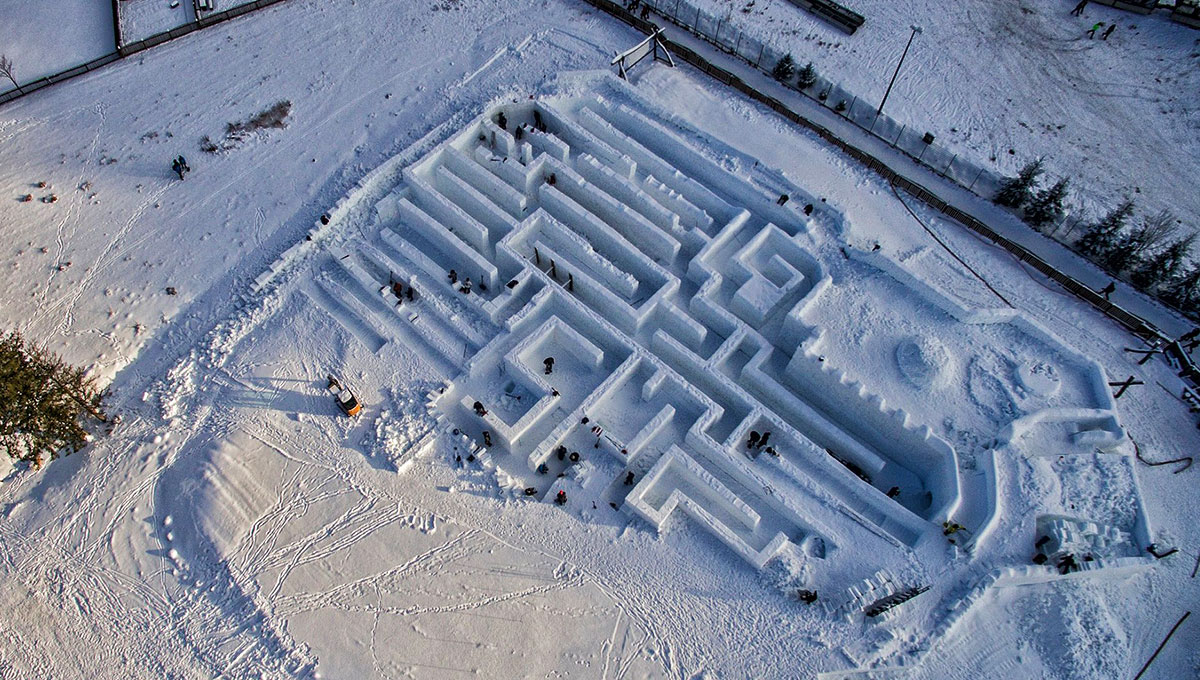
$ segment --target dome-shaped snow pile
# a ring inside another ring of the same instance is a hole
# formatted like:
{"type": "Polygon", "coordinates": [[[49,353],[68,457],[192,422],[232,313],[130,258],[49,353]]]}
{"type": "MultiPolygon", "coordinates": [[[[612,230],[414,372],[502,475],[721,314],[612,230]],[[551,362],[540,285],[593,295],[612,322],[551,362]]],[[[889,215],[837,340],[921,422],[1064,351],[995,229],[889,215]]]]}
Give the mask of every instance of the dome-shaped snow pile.
{"type": "Polygon", "coordinates": [[[1019,365],[1016,370],[1018,381],[1025,390],[1035,396],[1048,397],[1057,393],[1061,384],[1061,380],[1054,366],[1042,361],[1032,360],[1019,365]]]}
{"type": "Polygon", "coordinates": [[[939,387],[947,384],[949,375],[948,367],[950,360],[947,350],[940,342],[933,338],[923,337],[904,340],[897,345],[895,355],[898,368],[905,379],[915,387],[923,389],[931,387],[939,387]]]}

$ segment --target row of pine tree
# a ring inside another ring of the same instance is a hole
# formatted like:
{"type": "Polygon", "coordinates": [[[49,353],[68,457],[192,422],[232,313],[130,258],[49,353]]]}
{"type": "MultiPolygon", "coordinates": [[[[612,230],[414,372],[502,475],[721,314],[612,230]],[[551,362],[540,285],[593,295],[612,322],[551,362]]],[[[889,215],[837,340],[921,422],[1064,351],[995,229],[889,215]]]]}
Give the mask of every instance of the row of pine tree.
{"type": "MultiPolygon", "coordinates": [[[[1099,220],[1087,226],[1085,232],[1072,244],[1078,252],[1114,276],[1124,279],[1143,291],[1175,307],[1195,320],[1200,299],[1200,266],[1189,258],[1196,240],[1196,233],[1179,235],[1175,216],[1166,209],[1133,222],[1135,203],[1127,198],[1099,220]]],[[[1048,188],[1035,190],[1037,182],[1044,171],[1042,158],[1026,163],[1015,176],[1005,180],[994,199],[996,203],[1020,211],[1031,226],[1040,228],[1063,217],[1068,187],[1068,179],[1060,179],[1048,188]]]]}

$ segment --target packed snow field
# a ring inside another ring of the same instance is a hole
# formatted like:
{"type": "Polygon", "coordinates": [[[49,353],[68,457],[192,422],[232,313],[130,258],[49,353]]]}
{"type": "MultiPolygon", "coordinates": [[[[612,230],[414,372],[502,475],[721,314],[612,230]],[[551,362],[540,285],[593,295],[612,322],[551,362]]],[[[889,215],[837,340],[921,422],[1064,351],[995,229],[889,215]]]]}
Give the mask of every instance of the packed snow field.
{"type": "MultiPolygon", "coordinates": [[[[1200,145],[1196,132],[1200,125],[1200,32],[1172,21],[1164,12],[1143,16],[1095,3],[1087,4],[1081,17],[1070,15],[1075,0],[1025,0],[999,3],[988,0],[908,0],[847,0],[841,3],[865,17],[865,23],[852,36],[787,0],[686,0],[682,2],[725,20],[724,32],[740,31],[794,57],[800,66],[811,61],[818,72],[873,106],[882,100],[914,27],[920,27],[887,100],[885,112],[908,126],[933,133],[941,144],[970,160],[1012,176],[1025,162],[1044,156],[1048,176],[1071,178],[1074,216],[1094,220],[1125,198],[1134,198],[1147,214],[1170,208],[1188,230],[1199,230],[1200,199],[1190,189],[1200,145]],[[1086,32],[1099,22],[1103,28],[1091,38],[1086,32]],[[1104,40],[1103,27],[1117,26],[1104,40]]],[[[688,16],[666,1],[653,3],[688,16]]]]}
{"type": "MultiPolygon", "coordinates": [[[[855,669],[903,668],[903,677],[1127,677],[1136,673],[1175,621],[1197,600],[1194,471],[1139,465],[1130,440],[1152,461],[1191,454],[1200,440],[1171,367],[1122,352],[1134,339],[999,252],[884,185],[811,137],[691,71],[643,63],[629,84],[596,69],[641,37],[580,3],[543,2],[531,24],[528,7],[496,1],[413,7],[361,1],[344,5],[295,1],[185,38],[0,109],[0,182],[7,186],[4,322],[110,380],[117,428],[83,451],[38,470],[12,469],[0,490],[2,677],[812,677],[856,677],[855,669]],[[342,416],[325,386],[333,373],[365,404],[357,418],[342,416]],[[901,200],[1013,305],[1009,307],[929,237],[901,200]],[[1105,382],[1133,374],[1146,382],[1115,401],[1105,382]],[[168,166],[182,152],[194,171],[180,182],[168,166]],[[314,49],[297,51],[277,35],[309,35],[314,49]],[[1145,551],[1150,543],[1180,551],[1159,561],[1145,551]]],[[[1189,618],[1144,677],[1195,675],[1200,628],[1189,618]]]]}

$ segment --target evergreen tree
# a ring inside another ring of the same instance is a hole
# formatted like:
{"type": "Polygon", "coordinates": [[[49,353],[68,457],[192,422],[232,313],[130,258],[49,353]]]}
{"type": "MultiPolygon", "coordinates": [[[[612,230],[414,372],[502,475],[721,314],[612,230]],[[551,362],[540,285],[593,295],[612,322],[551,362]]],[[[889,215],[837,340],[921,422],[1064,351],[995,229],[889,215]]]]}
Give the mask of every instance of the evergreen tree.
{"type": "Polygon", "coordinates": [[[1082,254],[1094,261],[1103,261],[1116,246],[1120,240],[1120,233],[1133,209],[1134,203],[1130,200],[1125,200],[1121,205],[1111,211],[1099,222],[1091,226],[1088,231],[1077,243],[1077,247],[1082,254]]]}
{"type": "Polygon", "coordinates": [[[1152,252],[1173,235],[1175,219],[1169,210],[1163,210],[1153,216],[1145,218],[1139,227],[1123,236],[1102,263],[1110,272],[1119,274],[1127,270],[1139,268],[1147,253],[1152,252]]]}
{"type": "Polygon", "coordinates": [[[1026,208],[1025,213],[1026,220],[1035,227],[1044,225],[1059,217],[1062,213],[1068,185],[1068,179],[1062,178],[1049,188],[1039,192],[1026,208]]]}
{"type": "Polygon", "coordinates": [[[787,53],[778,61],[773,70],[772,74],[775,79],[782,82],[786,82],[794,75],[796,68],[795,63],[791,54],[787,53]]]}
{"type": "Polygon", "coordinates": [[[994,200],[998,204],[1014,208],[1018,208],[1025,204],[1030,198],[1032,189],[1038,178],[1043,172],[1043,160],[1039,158],[1026,164],[1018,173],[1016,177],[1008,178],[1003,182],[994,200]]]}
{"type": "Polygon", "coordinates": [[[104,421],[100,408],[103,396],[84,369],[70,366],[55,354],[29,343],[19,333],[11,332],[0,338],[0,416],[0,451],[15,459],[36,461],[44,455],[55,458],[61,450],[70,453],[82,447],[91,437],[80,422],[85,414],[104,421]]]}
{"type": "Polygon", "coordinates": [[[812,87],[817,81],[817,73],[811,61],[797,72],[797,87],[802,90],[812,87]]]}
{"type": "Polygon", "coordinates": [[[1161,291],[1160,296],[1166,301],[1191,316],[1195,316],[1195,306],[1200,300],[1200,265],[1193,264],[1186,272],[1178,276],[1161,291]]]}
{"type": "Polygon", "coordinates": [[[1130,279],[1133,284],[1146,291],[1152,291],[1159,286],[1169,283],[1174,280],[1183,266],[1194,244],[1197,234],[1192,234],[1175,241],[1165,249],[1153,257],[1147,258],[1132,273],[1130,279]]]}

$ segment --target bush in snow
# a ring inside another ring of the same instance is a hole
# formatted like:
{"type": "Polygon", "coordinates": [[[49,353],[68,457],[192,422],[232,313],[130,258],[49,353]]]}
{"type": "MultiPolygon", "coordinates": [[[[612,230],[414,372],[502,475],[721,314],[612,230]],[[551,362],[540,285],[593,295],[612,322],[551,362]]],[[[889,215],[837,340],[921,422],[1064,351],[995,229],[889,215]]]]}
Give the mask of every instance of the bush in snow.
{"type": "Polygon", "coordinates": [[[1169,283],[1176,278],[1183,266],[1194,244],[1197,235],[1193,233],[1175,241],[1156,255],[1144,259],[1141,263],[1131,274],[1131,283],[1148,292],[1153,292],[1158,286],[1169,283]]]}
{"type": "Polygon", "coordinates": [[[797,87],[802,90],[812,87],[817,82],[817,73],[811,61],[797,72],[797,87]]]}
{"type": "Polygon", "coordinates": [[[83,447],[91,437],[80,421],[87,415],[105,421],[101,412],[103,393],[84,369],[67,365],[60,357],[25,340],[19,333],[11,332],[0,338],[0,398],[4,406],[0,410],[0,450],[14,459],[37,461],[46,455],[53,459],[60,451],[70,453],[83,447]]]}
{"type": "Polygon", "coordinates": [[[772,74],[775,79],[782,82],[788,81],[794,74],[796,69],[794,60],[791,54],[787,53],[778,61],[773,70],[772,74]]]}
{"type": "Polygon", "coordinates": [[[15,88],[19,86],[13,73],[13,64],[12,60],[4,55],[0,55],[0,76],[4,77],[11,81],[15,88]]]}
{"type": "Polygon", "coordinates": [[[1025,218],[1032,226],[1039,227],[1059,218],[1062,213],[1068,185],[1068,179],[1064,178],[1056,182],[1053,186],[1038,193],[1025,209],[1025,218]]]}
{"type": "Polygon", "coordinates": [[[1096,262],[1103,262],[1116,247],[1120,240],[1120,233],[1133,209],[1134,205],[1133,201],[1127,199],[1119,206],[1108,213],[1097,223],[1091,226],[1086,234],[1080,238],[1076,245],[1079,250],[1083,255],[1096,262]]]}
{"type": "Polygon", "coordinates": [[[1043,172],[1043,160],[1039,158],[1022,167],[1017,176],[1005,179],[1000,188],[994,200],[998,204],[1018,209],[1030,200],[1033,187],[1039,177],[1043,172]]]}

